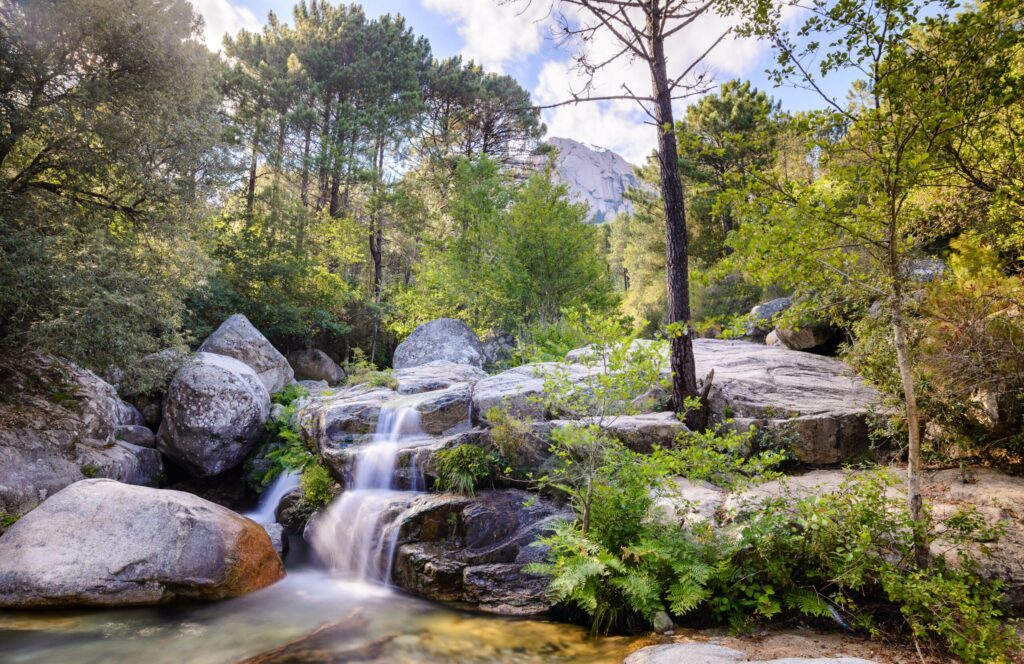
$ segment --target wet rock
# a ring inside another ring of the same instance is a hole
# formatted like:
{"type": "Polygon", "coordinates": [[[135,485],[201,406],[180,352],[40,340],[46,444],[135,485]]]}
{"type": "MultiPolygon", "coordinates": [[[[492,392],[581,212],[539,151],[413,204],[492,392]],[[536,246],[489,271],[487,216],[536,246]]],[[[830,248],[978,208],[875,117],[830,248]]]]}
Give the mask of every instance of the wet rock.
{"type": "Polygon", "coordinates": [[[135,408],[120,399],[112,386],[92,373],[73,364],[39,353],[22,352],[0,355],[0,512],[14,515],[21,514],[68,485],[88,477],[106,477],[147,484],[154,483],[162,470],[159,457],[153,450],[115,441],[114,434],[122,427],[133,427],[141,424],[141,416],[135,408]]]}
{"type": "Polygon", "coordinates": [[[310,518],[315,510],[305,499],[302,488],[295,488],[285,494],[281,499],[276,509],[275,514],[277,522],[284,527],[286,533],[298,536],[302,535],[310,518]]]}
{"type": "Polygon", "coordinates": [[[228,318],[199,347],[199,352],[212,353],[233,358],[247,365],[254,371],[269,393],[273,394],[293,381],[294,373],[286,358],[256,329],[246,317],[240,314],[235,314],[228,318]]]}
{"type": "Polygon", "coordinates": [[[164,405],[164,419],[158,437],[158,449],[196,476],[203,477],[217,475],[240,464],[258,441],[269,414],[270,397],[264,385],[250,367],[230,357],[201,352],[194,355],[178,372],[170,385],[164,405]]]}
{"type": "Polygon", "coordinates": [[[662,633],[668,632],[674,629],[675,625],[670,616],[665,611],[659,611],[655,616],[652,622],[652,628],[655,632],[662,633]]]}
{"type": "Polygon", "coordinates": [[[318,349],[304,349],[290,352],[287,356],[287,360],[294,372],[295,379],[301,381],[323,381],[330,385],[337,384],[344,380],[345,374],[341,367],[325,353],[318,349]]]}
{"type": "Polygon", "coordinates": [[[398,397],[397,392],[385,387],[376,387],[363,384],[342,389],[329,395],[311,399],[302,403],[297,409],[297,420],[304,436],[317,442],[318,446],[322,449],[338,441],[351,442],[354,435],[373,433],[377,419],[384,404],[398,397]]]}
{"type": "Polygon", "coordinates": [[[516,490],[482,491],[475,499],[443,493],[416,497],[400,517],[397,551],[392,572],[393,582],[410,593],[433,600],[466,602],[485,610],[508,615],[534,615],[549,610],[545,580],[523,570],[523,566],[535,558],[536,552],[529,551],[529,545],[557,521],[571,516],[561,508],[542,499],[526,506],[532,494],[516,490]]]}
{"type": "Polygon", "coordinates": [[[711,643],[678,643],[649,646],[636,651],[626,658],[622,664],[718,664],[877,664],[869,660],[849,657],[823,658],[791,658],[767,660],[750,660],[743,652],[711,643]]]}
{"type": "Polygon", "coordinates": [[[410,399],[402,400],[420,412],[422,430],[429,434],[440,434],[457,426],[469,424],[472,405],[472,389],[470,385],[463,383],[445,389],[422,393],[410,399]]]}
{"type": "Polygon", "coordinates": [[[288,537],[282,524],[274,522],[262,523],[259,524],[267,533],[271,541],[273,548],[282,559],[285,557],[288,551],[288,537]]]}
{"type": "Polygon", "coordinates": [[[440,318],[419,326],[395,349],[393,364],[395,370],[405,369],[440,360],[482,368],[484,361],[484,350],[477,336],[464,322],[449,318],[440,318]]]}
{"type": "Polygon", "coordinates": [[[188,493],[129,486],[110,480],[84,480],[62,490],[14,524],[0,539],[0,607],[13,608],[79,606],[122,606],[161,603],[177,599],[219,599],[241,595],[272,584],[284,576],[284,568],[265,530],[252,521],[188,493]]]}
{"type": "Polygon", "coordinates": [[[484,371],[477,367],[464,364],[458,364],[444,360],[440,360],[396,371],[395,376],[399,385],[398,390],[399,394],[411,394],[446,389],[461,384],[472,385],[487,375],[484,371]]]}

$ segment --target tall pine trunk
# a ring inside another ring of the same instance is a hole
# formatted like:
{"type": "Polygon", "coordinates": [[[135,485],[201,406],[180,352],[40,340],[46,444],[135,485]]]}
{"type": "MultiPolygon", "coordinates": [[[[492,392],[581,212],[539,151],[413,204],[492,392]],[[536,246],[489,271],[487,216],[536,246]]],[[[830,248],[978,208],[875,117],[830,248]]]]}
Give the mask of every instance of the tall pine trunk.
{"type": "MultiPolygon", "coordinates": [[[[682,185],[677,162],[677,145],[675,136],[671,86],[667,74],[663,39],[656,35],[653,25],[660,19],[656,16],[648,17],[648,33],[650,37],[652,88],[655,99],[654,107],[656,122],[661,189],[666,225],[666,258],[668,322],[674,333],[670,333],[673,407],[678,411],[683,411],[686,399],[698,396],[690,320],[688,260],[688,241],[682,185]]],[[[703,404],[700,412],[687,412],[686,424],[695,429],[703,429],[703,404]]]]}

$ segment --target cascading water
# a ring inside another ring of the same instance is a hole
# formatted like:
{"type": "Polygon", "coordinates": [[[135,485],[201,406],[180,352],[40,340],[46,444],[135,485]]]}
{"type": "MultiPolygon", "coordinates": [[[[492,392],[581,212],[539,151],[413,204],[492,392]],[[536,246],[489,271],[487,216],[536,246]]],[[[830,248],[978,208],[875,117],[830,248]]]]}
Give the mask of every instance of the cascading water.
{"type": "Polygon", "coordinates": [[[249,518],[259,523],[273,523],[276,518],[276,509],[284,495],[299,485],[300,472],[296,471],[283,471],[261,495],[256,509],[245,514],[249,518]]]}
{"type": "Polygon", "coordinates": [[[347,578],[388,583],[397,539],[397,528],[390,527],[396,512],[404,508],[415,495],[422,482],[415,480],[419,472],[413,472],[412,490],[399,490],[396,485],[397,462],[401,451],[423,441],[419,411],[410,407],[386,407],[381,410],[372,441],[356,451],[350,487],[315,522],[311,539],[314,551],[333,572],[347,578]]]}

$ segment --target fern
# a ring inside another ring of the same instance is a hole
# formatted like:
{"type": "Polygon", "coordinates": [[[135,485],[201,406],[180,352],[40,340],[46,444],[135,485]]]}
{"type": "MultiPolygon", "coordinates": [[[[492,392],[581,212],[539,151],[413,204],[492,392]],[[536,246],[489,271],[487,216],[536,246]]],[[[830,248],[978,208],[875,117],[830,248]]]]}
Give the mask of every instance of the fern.
{"type": "Polygon", "coordinates": [[[786,607],[808,616],[820,618],[832,615],[834,609],[828,601],[812,589],[798,588],[784,595],[784,603],[786,607]]]}

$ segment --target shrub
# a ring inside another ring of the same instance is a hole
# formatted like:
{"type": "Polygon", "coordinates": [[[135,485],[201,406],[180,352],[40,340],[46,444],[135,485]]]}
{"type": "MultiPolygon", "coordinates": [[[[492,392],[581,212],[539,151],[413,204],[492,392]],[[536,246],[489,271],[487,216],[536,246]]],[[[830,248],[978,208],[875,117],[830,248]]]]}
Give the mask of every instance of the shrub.
{"type": "MultiPolygon", "coordinates": [[[[294,398],[290,399],[277,417],[272,417],[265,423],[264,428],[266,434],[264,442],[256,453],[245,462],[244,473],[246,482],[256,491],[260,491],[285,471],[302,471],[316,461],[316,457],[303,441],[294,421],[297,405],[294,401],[305,393],[304,389],[302,394],[290,393],[294,398]],[[270,463],[260,463],[260,459],[270,463]]],[[[289,388],[276,393],[286,400],[289,395],[289,388]]]]}
{"type": "Polygon", "coordinates": [[[435,457],[437,473],[436,487],[442,491],[450,491],[471,497],[475,495],[475,489],[483,479],[489,476],[495,461],[493,455],[477,445],[471,444],[463,444],[454,448],[437,452],[435,457]]]}
{"type": "Polygon", "coordinates": [[[327,468],[317,461],[306,466],[300,478],[300,485],[305,501],[315,510],[327,505],[334,496],[334,481],[327,468]]]}
{"type": "Polygon", "coordinates": [[[373,387],[384,387],[392,389],[398,389],[398,382],[392,370],[380,370],[371,362],[367,360],[361,350],[357,349],[354,353],[353,359],[346,365],[347,385],[354,385],[364,384],[373,387]]]}
{"type": "Polygon", "coordinates": [[[286,386],[272,395],[272,403],[286,406],[290,406],[297,400],[309,395],[309,391],[298,383],[286,386]]]}

